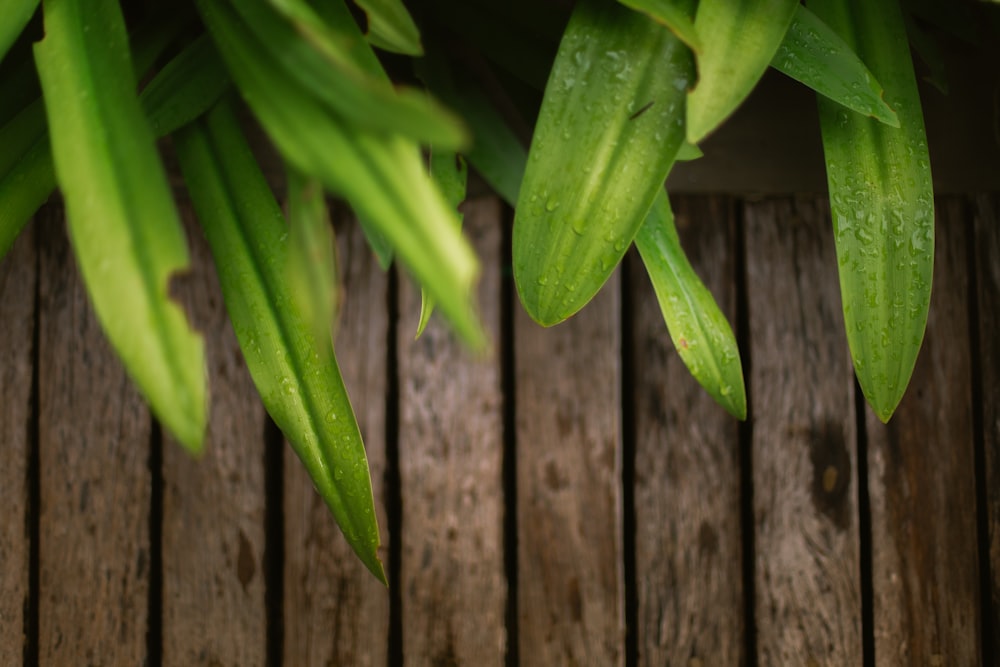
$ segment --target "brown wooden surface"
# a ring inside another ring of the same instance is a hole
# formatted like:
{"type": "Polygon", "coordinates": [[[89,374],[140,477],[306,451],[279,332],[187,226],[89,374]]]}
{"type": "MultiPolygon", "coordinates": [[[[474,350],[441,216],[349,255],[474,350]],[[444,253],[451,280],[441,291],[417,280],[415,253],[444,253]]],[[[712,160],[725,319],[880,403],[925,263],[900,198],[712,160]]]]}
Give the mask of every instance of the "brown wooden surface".
{"type": "Polygon", "coordinates": [[[815,200],[780,200],[745,205],[752,404],[752,445],[757,645],[760,665],[861,665],[862,653],[856,433],[852,372],[843,330],[833,242],[826,207],[815,200]]]}
{"type": "MultiPolygon", "coordinates": [[[[623,342],[617,278],[579,315],[548,331],[533,324],[515,302],[512,332],[498,332],[500,264],[487,269],[483,306],[497,341],[512,334],[516,450],[504,460],[500,358],[474,359],[435,323],[424,341],[411,342],[417,296],[401,284],[397,379],[391,377],[386,279],[365,250],[341,254],[349,294],[338,344],[339,356],[369,448],[385,546],[398,539],[399,594],[387,593],[353,558],[294,457],[285,453],[283,496],[267,497],[264,416],[240,361],[201,245],[196,245],[202,268],[176,283],[209,339],[214,419],[205,458],[196,463],[165,437],[160,506],[150,462],[154,432],[148,411],[102,335],[75,269],[57,206],[46,209],[0,268],[0,440],[0,565],[0,664],[18,664],[36,653],[42,665],[267,664],[267,651],[283,665],[392,664],[399,645],[409,664],[617,665],[633,654],[638,664],[988,665],[1000,657],[1000,444],[997,315],[1000,310],[1000,223],[996,196],[939,201],[938,254],[930,326],[912,384],[889,428],[864,411],[859,435],[826,207],[819,199],[745,201],[677,198],[683,242],[727,311],[741,288],[731,234],[745,220],[746,260],[752,405],[751,442],[736,445],[739,428],[695,386],[674,354],[640,266],[631,266],[631,338],[623,342]],[[621,410],[634,417],[634,502],[623,508],[621,410]],[[516,518],[516,608],[507,611],[503,520],[516,518]],[[265,508],[281,513],[285,542],[265,545],[265,508]],[[268,553],[285,565],[277,590],[266,591],[268,553]],[[504,496],[502,461],[516,461],[516,497],[504,496]],[[753,563],[744,562],[738,533],[751,516],[753,563]],[[739,477],[751,476],[753,508],[737,508],[739,477]],[[385,459],[386,424],[399,432],[398,460],[385,459]],[[400,523],[389,525],[383,497],[402,500],[400,523]],[[384,487],[384,471],[399,465],[399,496],[384,487]],[[386,409],[391,379],[399,383],[400,413],[386,409]],[[622,403],[622,342],[633,380],[622,403]],[[30,362],[37,356],[37,415],[32,410],[30,362]],[[867,452],[866,488],[858,488],[858,449],[867,452]],[[984,465],[977,482],[975,459],[980,414],[984,465]],[[623,510],[635,512],[637,535],[623,535],[623,510]],[[35,309],[33,244],[39,244],[38,313],[35,309]],[[637,620],[629,653],[624,624],[626,615],[637,620]],[[31,513],[31,488],[40,493],[40,512],[31,513]],[[632,542],[636,568],[624,575],[632,542]]],[[[486,248],[498,245],[497,202],[483,198],[471,208],[469,224],[486,248]]],[[[363,248],[356,230],[341,233],[344,246],[363,248]]]]}
{"type": "Polygon", "coordinates": [[[519,305],[515,306],[518,568],[518,621],[520,661],[525,665],[623,665],[624,601],[622,533],[620,390],[620,286],[617,272],[588,306],[569,320],[548,330],[534,323],[519,305]]]}
{"type": "MultiPolygon", "coordinates": [[[[737,665],[745,663],[741,554],[739,447],[737,423],[692,378],[674,349],[649,279],[638,257],[632,257],[629,265],[633,312],[632,361],[634,367],[635,455],[636,574],[638,594],[638,656],[640,665],[688,665],[697,660],[703,665],[737,665]]],[[[696,271],[713,293],[731,323],[735,323],[735,248],[732,199],[687,197],[674,200],[675,216],[683,245],[696,271]]]]}
{"type": "Polygon", "coordinates": [[[207,245],[196,224],[187,225],[194,269],[178,281],[175,290],[197,327],[205,335],[210,387],[210,417],[204,455],[196,460],[169,437],[164,437],[162,545],[163,579],[163,662],[164,666],[215,665],[264,666],[266,651],[266,626],[263,565],[264,546],[264,440],[265,416],[228,320],[207,245]]]}
{"type": "MultiPolygon", "coordinates": [[[[294,452],[286,443],[284,462],[284,514],[285,548],[283,613],[294,622],[284,624],[284,664],[289,665],[349,665],[361,667],[386,665],[388,643],[389,593],[356,558],[294,452]]],[[[378,266],[356,223],[344,225],[338,234],[339,261],[344,297],[336,338],[337,359],[365,442],[382,540],[380,555],[386,565],[389,539],[384,497],[385,460],[387,313],[387,276],[378,266]]]]}
{"type": "Polygon", "coordinates": [[[1000,218],[1000,200],[995,196],[983,196],[976,199],[973,212],[978,318],[979,322],[978,349],[973,350],[974,355],[978,353],[982,392],[981,396],[984,455],[985,509],[986,534],[979,537],[987,540],[988,563],[980,563],[980,567],[989,567],[990,575],[987,579],[989,588],[987,603],[992,614],[981,631],[986,638],[994,661],[1000,660],[1000,340],[1000,218]]]}
{"type": "Polygon", "coordinates": [[[928,328],[909,388],[888,427],[881,424],[870,409],[866,408],[869,448],[875,655],[877,665],[920,664],[962,667],[979,664],[980,645],[976,510],[969,348],[966,217],[959,199],[938,199],[934,279],[928,328]]]}
{"type": "Polygon", "coordinates": [[[39,518],[39,658],[42,665],[104,664],[109,665],[138,665],[145,661],[150,563],[149,519],[151,479],[149,468],[151,425],[148,410],[103,335],[86,295],[65,235],[61,209],[54,207],[44,210],[35,221],[44,241],[40,265],[39,344],[39,429],[41,510],[39,518]]]}
{"type": "Polygon", "coordinates": [[[28,608],[30,547],[28,528],[29,510],[28,475],[32,412],[31,398],[34,358],[36,259],[34,230],[30,227],[0,263],[0,400],[0,507],[4,508],[5,520],[0,521],[0,646],[0,665],[13,665],[23,658],[25,633],[25,612],[28,608]]]}
{"type": "MultiPolygon", "coordinates": [[[[477,359],[465,350],[436,313],[420,339],[413,341],[420,315],[420,292],[406,279],[401,286],[398,350],[400,387],[400,422],[399,445],[402,509],[402,535],[401,576],[404,665],[503,665],[506,651],[505,613],[507,589],[504,571],[502,462],[503,450],[501,371],[497,355],[477,359]]],[[[494,198],[466,203],[464,227],[483,263],[479,292],[483,322],[495,347],[500,341],[500,286],[501,208],[494,198]]]]}

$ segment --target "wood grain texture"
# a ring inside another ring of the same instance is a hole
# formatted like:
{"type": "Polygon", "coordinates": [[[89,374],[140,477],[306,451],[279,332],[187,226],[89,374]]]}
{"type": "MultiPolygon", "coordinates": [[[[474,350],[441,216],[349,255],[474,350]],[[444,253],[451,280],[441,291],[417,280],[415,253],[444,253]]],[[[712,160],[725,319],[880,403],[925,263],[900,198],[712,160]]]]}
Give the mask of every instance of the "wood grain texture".
{"type": "Polygon", "coordinates": [[[981,395],[985,468],[983,475],[985,481],[987,534],[979,537],[988,539],[989,562],[979,567],[989,567],[990,600],[985,600],[992,611],[989,625],[982,628],[994,660],[1000,660],[1000,349],[997,338],[1000,327],[1000,198],[993,196],[981,196],[976,199],[974,206],[974,236],[979,329],[979,348],[972,353],[978,354],[982,391],[981,395]]]}
{"type": "MultiPolygon", "coordinates": [[[[738,422],[727,414],[693,379],[673,347],[649,278],[638,256],[631,256],[629,264],[633,319],[632,333],[635,427],[635,538],[638,599],[638,648],[640,665],[687,665],[699,659],[703,665],[737,665],[745,663],[744,640],[738,422]]],[[[673,201],[678,230],[691,263],[714,295],[731,323],[735,323],[734,231],[731,199],[688,197],[673,201]]]]}
{"type": "Polygon", "coordinates": [[[145,661],[148,608],[150,475],[149,463],[151,420],[147,409],[104,336],[87,298],[65,234],[61,208],[45,208],[36,220],[43,243],[40,266],[39,334],[40,560],[39,567],[40,663],[44,665],[139,665],[145,661]]]}
{"type": "MultiPolygon", "coordinates": [[[[388,590],[365,569],[348,545],[297,456],[286,445],[284,504],[285,546],[284,590],[284,665],[354,665],[360,667],[386,666],[387,657],[389,602],[388,590]]],[[[365,442],[382,538],[380,557],[387,563],[388,535],[384,497],[386,365],[388,350],[387,276],[379,268],[356,222],[338,229],[338,248],[344,299],[336,339],[337,358],[365,442]]]]}
{"type": "Polygon", "coordinates": [[[874,602],[874,632],[876,665],[900,664],[966,666],[979,664],[980,642],[975,485],[969,349],[966,223],[959,199],[938,200],[933,291],[927,331],[908,390],[888,426],[882,424],[867,407],[866,427],[868,432],[874,602]]]}
{"type": "Polygon", "coordinates": [[[196,326],[205,336],[205,350],[210,386],[210,415],[203,456],[197,461],[169,437],[164,437],[162,545],[163,579],[163,666],[188,666],[253,667],[265,664],[266,646],[265,582],[263,573],[264,539],[264,445],[265,415],[229,323],[208,247],[186,204],[181,211],[187,221],[192,260],[192,272],[174,280],[173,290],[196,326]]]}
{"type": "Polygon", "coordinates": [[[496,198],[469,201],[465,206],[465,230],[483,263],[479,291],[483,323],[495,345],[491,355],[476,359],[450,331],[441,317],[435,315],[420,339],[414,340],[420,309],[420,292],[407,279],[401,287],[398,353],[400,392],[399,460],[402,504],[401,579],[404,665],[503,665],[506,648],[505,610],[507,589],[504,571],[502,462],[503,446],[501,375],[499,363],[501,208],[496,198]]]}
{"type": "Polygon", "coordinates": [[[22,659],[25,637],[25,612],[27,608],[30,547],[27,527],[29,519],[28,472],[29,450],[35,444],[29,440],[33,433],[31,395],[32,390],[36,317],[35,296],[37,269],[34,226],[29,226],[0,263],[0,505],[4,510],[0,526],[0,650],[0,665],[13,665],[22,659]]]}
{"type": "Polygon", "coordinates": [[[593,301],[567,322],[546,330],[533,322],[520,305],[515,303],[518,571],[518,609],[519,657],[522,665],[621,665],[624,661],[624,591],[623,578],[620,397],[621,391],[620,342],[620,281],[616,272],[593,301]]]}
{"type": "Polygon", "coordinates": [[[862,654],[856,430],[852,370],[844,333],[833,240],[826,203],[818,199],[764,201],[744,205],[751,355],[752,445],[757,643],[760,665],[861,665],[862,654]]]}

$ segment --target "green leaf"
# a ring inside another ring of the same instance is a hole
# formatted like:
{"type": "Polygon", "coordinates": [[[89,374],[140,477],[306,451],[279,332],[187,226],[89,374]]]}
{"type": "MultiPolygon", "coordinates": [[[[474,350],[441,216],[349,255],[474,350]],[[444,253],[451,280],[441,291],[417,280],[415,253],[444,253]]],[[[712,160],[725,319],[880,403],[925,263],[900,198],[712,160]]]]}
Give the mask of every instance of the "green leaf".
{"type": "Polygon", "coordinates": [[[578,3],[567,27],[545,93],[520,192],[513,230],[514,276],[524,309],[541,325],[554,325],[575,313],[592,298],[615,269],[641,225],[674,160],[684,134],[683,123],[684,95],[693,72],[690,52],[668,29],[618,4],[587,0],[578,3]]]}
{"type": "MultiPolygon", "coordinates": [[[[467,175],[467,166],[464,159],[456,153],[447,151],[443,152],[432,150],[429,163],[431,175],[437,183],[449,204],[456,209],[466,199],[467,175]]],[[[416,334],[417,339],[422,334],[428,323],[434,307],[433,298],[422,289],[421,311],[416,334]]],[[[460,228],[463,218],[463,214],[459,211],[457,219],[460,228]]]]}
{"type": "Polygon", "coordinates": [[[737,342],[728,322],[711,293],[697,276],[681,247],[669,202],[665,193],[661,191],[635,239],[635,243],[651,280],[665,321],[676,349],[692,375],[721,406],[738,419],[745,419],[747,407],[744,381],[737,342]]]}
{"type": "Polygon", "coordinates": [[[367,36],[370,43],[378,48],[406,55],[417,56],[422,55],[423,50],[420,41],[420,34],[412,18],[401,0],[354,0],[367,16],[368,30],[367,36]]]}
{"type": "Polygon", "coordinates": [[[696,53],[701,51],[701,42],[694,23],[691,19],[690,10],[691,3],[686,0],[619,0],[622,4],[645,14],[654,20],[670,29],[677,37],[696,53]]]}
{"type": "Polygon", "coordinates": [[[48,199],[56,187],[56,178],[48,135],[46,133],[20,158],[4,176],[0,177],[0,260],[4,257],[31,217],[48,199]]]}
{"type": "Polygon", "coordinates": [[[366,45],[356,24],[340,0],[330,1],[323,16],[316,14],[302,0],[272,0],[278,10],[263,2],[236,2],[231,4],[244,22],[240,27],[247,40],[269,56],[277,68],[340,116],[368,130],[397,133],[421,142],[456,149],[467,143],[467,134],[460,121],[420,90],[394,87],[381,69],[370,48],[366,45]],[[366,56],[357,47],[351,49],[352,44],[361,45],[369,52],[366,56]]]}
{"type": "Polygon", "coordinates": [[[28,23],[40,4],[40,0],[4,0],[3,7],[3,19],[0,23],[0,61],[2,61],[11,47],[28,23]]]}
{"type": "Polygon", "coordinates": [[[285,271],[289,258],[288,227],[232,113],[222,104],[202,119],[175,134],[177,152],[188,188],[213,255],[229,316],[253,379],[268,412],[290,442],[359,558],[378,579],[387,581],[377,554],[379,536],[369,471],[361,435],[327,335],[317,339],[304,312],[304,300],[287,284],[285,271]]]}
{"type": "Polygon", "coordinates": [[[685,141],[681,145],[676,157],[676,161],[691,161],[701,158],[704,154],[698,146],[685,141]]]}
{"type": "MultiPolygon", "coordinates": [[[[322,185],[317,180],[305,177],[293,168],[287,168],[287,199],[289,230],[289,249],[286,270],[289,290],[298,297],[303,317],[316,341],[332,338],[332,327],[338,308],[338,280],[335,239],[322,185]]],[[[327,349],[322,346],[321,353],[327,349]]]]}
{"type": "Polygon", "coordinates": [[[799,5],[798,0],[699,0],[695,25],[702,43],[702,49],[697,55],[698,82],[687,98],[687,140],[695,145],[721,124],[742,102],[756,85],[777,51],[799,5]]]}
{"type": "Polygon", "coordinates": [[[934,247],[934,207],[932,181],[920,102],[901,13],[896,0],[814,0],[811,5],[818,16],[834,29],[854,49],[885,88],[885,100],[897,113],[901,126],[897,129],[854,113],[833,102],[818,98],[847,336],[860,386],[879,418],[886,422],[895,410],[909,382],[925,330],[931,290],[934,247]]]}
{"type": "Polygon", "coordinates": [[[155,149],[154,140],[135,95],[133,73],[122,16],[115,0],[47,0],[44,10],[46,37],[35,46],[35,56],[45,97],[56,173],[65,198],[70,236],[93,305],[106,334],[159,419],[191,451],[201,450],[207,410],[203,340],[187,324],[184,312],[168,296],[168,283],[174,274],[185,269],[189,261],[184,234],[172,200],[169,185],[155,149]]]}
{"type": "Polygon", "coordinates": [[[486,339],[474,310],[473,289],[479,271],[474,252],[456,228],[455,215],[428,175],[417,145],[399,135],[375,134],[342,120],[298,84],[263,51],[225,3],[197,0],[197,6],[242,94],[288,163],[307,175],[317,178],[328,189],[345,197],[355,211],[389,240],[398,258],[432,296],[460,335],[473,346],[482,347],[486,339]]]}
{"type": "Polygon", "coordinates": [[[857,112],[874,118],[893,127],[900,127],[896,113],[884,102],[882,87],[846,42],[812,12],[800,5],[771,65],[788,76],[799,81],[819,93],[857,112]]]}

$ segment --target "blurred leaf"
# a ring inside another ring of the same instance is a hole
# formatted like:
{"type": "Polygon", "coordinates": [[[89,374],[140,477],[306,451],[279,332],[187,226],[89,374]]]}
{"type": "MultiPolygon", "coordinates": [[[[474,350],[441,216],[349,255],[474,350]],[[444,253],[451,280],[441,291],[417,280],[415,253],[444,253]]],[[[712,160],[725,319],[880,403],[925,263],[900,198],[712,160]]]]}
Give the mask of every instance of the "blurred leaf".
{"type": "Polygon", "coordinates": [[[884,101],[882,87],[844,40],[806,7],[798,6],[795,16],[771,65],[788,76],[801,82],[814,90],[854,111],[874,118],[893,127],[899,127],[899,121],[895,113],[884,101]]]}
{"type": "Polygon", "coordinates": [[[428,175],[417,145],[398,135],[373,134],[334,115],[316,98],[300,86],[262,50],[227,4],[210,0],[197,0],[197,6],[242,94],[288,163],[306,175],[319,179],[326,188],[345,197],[356,212],[390,241],[398,257],[435,299],[444,314],[467,342],[477,347],[485,346],[485,337],[473,305],[473,290],[479,269],[475,254],[456,228],[455,215],[428,175]]]}
{"type": "MultiPolygon", "coordinates": [[[[332,327],[339,305],[335,238],[322,186],[317,180],[305,177],[293,168],[287,168],[287,203],[290,241],[286,271],[289,290],[298,297],[303,319],[309,327],[312,335],[318,342],[332,337],[332,327]]],[[[318,346],[321,354],[327,351],[325,346],[318,346]]]]}
{"type": "Polygon", "coordinates": [[[696,53],[701,51],[701,42],[691,17],[691,3],[687,0],[618,0],[624,5],[644,13],[654,20],[670,29],[677,37],[696,53]]]}
{"type": "Polygon", "coordinates": [[[401,0],[355,0],[356,4],[364,11],[367,17],[368,29],[367,37],[369,42],[378,48],[397,53],[414,56],[422,55],[423,50],[420,41],[420,34],[412,18],[401,0]]]}
{"type": "Polygon", "coordinates": [[[744,381],[737,342],[730,326],[711,293],[697,276],[681,247],[670,205],[665,192],[661,190],[634,241],[651,280],[668,329],[676,349],[692,375],[722,407],[739,419],[745,419],[747,407],[744,381]]]}
{"type": "MultiPolygon", "coordinates": [[[[429,162],[430,172],[450,205],[456,209],[465,200],[467,183],[467,166],[464,159],[459,155],[453,152],[432,151],[429,162]]],[[[423,289],[421,295],[421,311],[416,336],[418,339],[428,323],[434,307],[433,298],[423,289]]],[[[459,211],[457,218],[460,229],[464,214],[459,211]]]]}
{"type": "Polygon", "coordinates": [[[13,63],[9,57],[0,67],[0,125],[6,124],[32,102],[40,97],[41,93],[34,61],[29,52],[28,56],[13,63]]]}
{"type": "Polygon", "coordinates": [[[929,69],[929,73],[923,78],[940,92],[946,95],[949,89],[946,69],[942,52],[934,38],[910,16],[906,15],[904,19],[909,42],[912,48],[929,69]]]}
{"type": "Polygon", "coordinates": [[[930,298],[934,251],[934,208],[932,183],[922,113],[901,13],[896,0],[812,0],[813,11],[846,40],[883,84],[887,103],[897,112],[901,128],[894,128],[849,111],[825,98],[818,98],[847,336],[861,388],[880,419],[887,422],[896,408],[908,384],[924,334],[930,298]]]}
{"type": "Polygon", "coordinates": [[[9,50],[28,23],[40,4],[40,0],[3,0],[3,19],[0,23],[0,62],[4,59],[9,50]]]}
{"type": "Polygon", "coordinates": [[[164,66],[143,90],[140,96],[140,102],[154,132],[160,137],[168,134],[199,117],[214,105],[231,84],[227,71],[208,35],[202,35],[184,49],[164,66]]]}
{"type": "Polygon", "coordinates": [[[4,178],[27,151],[40,139],[47,134],[47,128],[44,101],[40,98],[25,108],[18,114],[0,128],[0,179],[4,178]]]}
{"type": "Polygon", "coordinates": [[[44,93],[56,173],[66,201],[70,238],[93,305],[106,334],[159,419],[181,443],[194,452],[201,449],[206,420],[207,405],[203,341],[188,325],[183,310],[169,299],[169,279],[189,264],[186,242],[154,144],[154,137],[142,114],[134,89],[134,78],[122,16],[115,0],[47,0],[45,7],[45,38],[35,46],[35,56],[44,93]]]}
{"type": "Polygon", "coordinates": [[[681,145],[675,159],[677,161],[691,161],[701,158],[704,154],[698,146],[685,141],[681,145]]]}
{"type": "Polygon", "coordinates": [[[775,55],[799,5],[798,0],[699,0],[695,25],[703,47],[697,54],[698,82],[687,99],[687,138],[690,143],[697,144],[724,121],[743,101],[756,85],[775,55]]]}
{"type": "Polygon", "coordinates": [[[543,326],[554,325],[575,313],[595,295],[621,260],[662,186],[683,138],[684,95],[693,74],[690,51],[664,27],[616,3],[585,0],[576,5],[559,50],[545,94],[519,196],[513,232],[514,275],[522,303],[529,314],[543,326]]]}
{"type": "Polygon", "coordinates": [[[191,197],[214,258],[229,316],[255,385],[271,417],[287,437],[337,521],[345,537],[367,568],[383,582],[387,581],[377,554],[379,538],[369,471],[361,435],[327,335],[317,339],[304,312],[304,299],[285,281],[289,255],[288,227],[232,113],[222,104],[202,119],[175,134],[178,156],[191,197]]]}
{"type": "Polygon", "coordinates": [[[338,115],[366,130],[397,133],[423,143],[458,149],[468,141],[462,122],[422,92],[411,88],[396,89],[377,65],[373,67],[344,45],[352,41],[350,31],[355,30],[354,41],[365,44],[352,17],[338,0],[329,0],[326,16],[316,15],[302,0],[275,0],[274,4],[284,10],[284,14],[263,2],[235,2],[231,4],[244,21],[230,20],[242,34],[242,39],[270,58],[273,66],[338,115]],[[342,16],[337,17],[333,8],[339,4],[342,16]]]}

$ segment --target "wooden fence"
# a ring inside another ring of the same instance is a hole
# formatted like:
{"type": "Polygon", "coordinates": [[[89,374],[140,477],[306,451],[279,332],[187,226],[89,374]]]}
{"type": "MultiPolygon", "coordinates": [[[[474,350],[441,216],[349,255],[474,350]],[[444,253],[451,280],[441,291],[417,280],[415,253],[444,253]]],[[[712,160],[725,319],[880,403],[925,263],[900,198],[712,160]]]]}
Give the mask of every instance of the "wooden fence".
{"type": "Polygon", "coordinates": [[[534,325],[516,302],[509,270],[509,211],[488,195],[467,204],[467,228],[483,260],[482,313],[495,342],[492,356],[472,357],[437,321],[414,342],[420,297],[402,276],[380,273],[353,226],[344,226],[339,237],[347,298],[337,341],[338,353],[369,450],[391,589],[382,588],[353,558],[307,478],[258,403],[230,329],[204,244],[192,230],[196,269],[176,287],[208,342],[212,410],[206,455],[193,461],[157,426],[102,336],[73,263],[57,205],[45,208],[0,267],[0,660],[2,665],[590,665],[882,665],[962,666],[1000,663],[1000,196],[939,198],[936,263],[930,323],[911,386],[890,426],[880,424],[858,395],[846,347],[828,211],[821,198],[688,196],[675,202],[684,244],[738,332],[748,371],[751,419],[741,424],[729,418],[690,378],[674,352],[641,265],[632,258],[582,314],[549,331],[534,325]]]}

